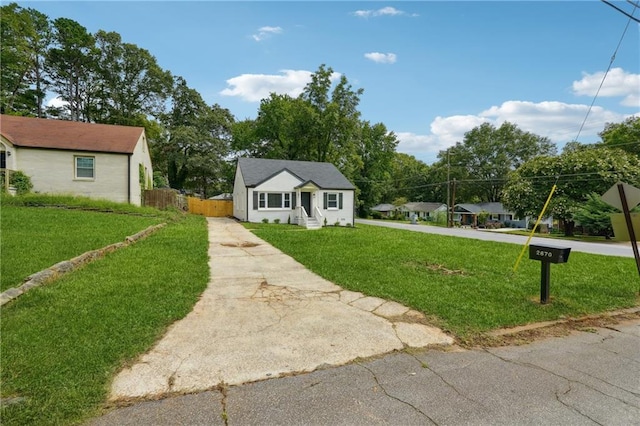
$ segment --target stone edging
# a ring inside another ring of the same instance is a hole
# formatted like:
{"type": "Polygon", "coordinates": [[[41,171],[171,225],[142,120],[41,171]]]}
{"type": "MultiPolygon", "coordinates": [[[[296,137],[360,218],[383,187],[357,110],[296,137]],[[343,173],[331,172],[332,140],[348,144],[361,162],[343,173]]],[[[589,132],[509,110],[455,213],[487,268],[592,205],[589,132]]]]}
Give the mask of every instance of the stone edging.
{"type": "Polygon", "coordinates": [[[53,281],[62,275],[78,268],[92,261],[99,259],[116,250],[128,246],[166,226],[166,222],[160,224],[151,226],[131,236],[127,236],[123,242],[115,243],[99,249],[89,251],[82,254],[69,260],[60,262],[48,268],[33,274],[26,278],[23,284],[18,287],[11,288],[0,294],[0,306],[1,306],[18,297],[32,288],[41,286],[53,281]]]}

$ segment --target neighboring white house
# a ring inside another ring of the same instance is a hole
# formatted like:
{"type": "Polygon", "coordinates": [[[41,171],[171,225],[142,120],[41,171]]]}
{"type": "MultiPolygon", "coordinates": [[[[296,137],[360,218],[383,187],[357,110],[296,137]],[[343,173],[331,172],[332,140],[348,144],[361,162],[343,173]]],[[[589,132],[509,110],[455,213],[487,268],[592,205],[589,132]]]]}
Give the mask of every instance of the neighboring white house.
{"type": "Polygon", "coordinates": [[[398,210],[407,218],[410,219],[414,217],[424,220],[435,220],[436,216],[441,212],[446,215],[447,208],[446,204],[433,202],[410,202],[399,206],[398,210]]]}
{"type": "Polygon", "coordinates": [[[143,189],[152,187],[153,170],[144,128],[25,117],[0,115],[0,168],[12,171],[21,171],[31,178],[34,192],[78,195],[140,205],[143,189]]]}
{"type": "Polygon", "coordinates": [[[273,223],[276,219],[283,223],[297,224],[309,228],[318,228],[325,224],[329,225],[354,226],[355,187],[333,164],[316,162],[246,158],[239,158],[236,170],[233,196],[235,217],[240,220],[250,222],[260,222],[266,219],[273,223]]]}
{"type": "Polygon", "coordinates": [[[481,213],[487,215],[487,221],[499,222],[507,226],[516,221],[515,214],[506,210],[502,204],[498,202],[484,202],[486,203],[470,204],[456,204],[454,207],[454,222],[458,222],[464,226],[478,226],[478,217],[481,213]]]}

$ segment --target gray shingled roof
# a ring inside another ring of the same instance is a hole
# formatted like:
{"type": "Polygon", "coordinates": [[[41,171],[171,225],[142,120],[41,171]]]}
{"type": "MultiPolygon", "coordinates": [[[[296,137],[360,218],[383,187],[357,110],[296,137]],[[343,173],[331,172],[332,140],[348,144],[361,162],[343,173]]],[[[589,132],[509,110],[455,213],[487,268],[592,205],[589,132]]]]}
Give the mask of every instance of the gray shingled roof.
{"type": "Polygon", "coordinates": [[[429,212],[434,211],[445,204],[433,202],[410,202],[403,205],[407,210],[416,212],[429,212]]]}
{"type": "Polygon", "coordinates": [[[260,184],[283,171],[285,169],[300,179],[303,183],[311,181],[317,185],[320,189],[355,189],[354,185],[331,163],[327,163],[303,161],[281,160],[250,158],[239,158],[238,162],[246,187],[254,187],[260,184]]]}
{"type": "Polygon", "coordinates": [[[395,205],[391,204],[380,204],[371,208],[371,210],[375,211],[384,212],[388,212],[396,210],[397,207],[395,205]]]}

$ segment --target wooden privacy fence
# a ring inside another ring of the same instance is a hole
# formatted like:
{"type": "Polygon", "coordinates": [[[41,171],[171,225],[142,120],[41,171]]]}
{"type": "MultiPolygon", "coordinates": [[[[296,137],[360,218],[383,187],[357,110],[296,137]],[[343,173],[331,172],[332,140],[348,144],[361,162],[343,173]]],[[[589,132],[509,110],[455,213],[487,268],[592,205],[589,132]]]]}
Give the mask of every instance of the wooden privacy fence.
{"type": "Polygon", "coordinates": [[[169,189],[155,189],[153,190],[143,190],[142,204],[145,206],[161,209],[166,209],[170,207],[174,207],[178,209],[186,211],[188,208],[186,197],[180,194],[175,190],[169,189]]]}
{"type": "Polygon", "coordinates": [[[209,217],[225,217],[233,215],[233,201],[229,200],[203,200],[192,197],[188,197],[188,208],[190,213],[203,215],[209,217]]]}

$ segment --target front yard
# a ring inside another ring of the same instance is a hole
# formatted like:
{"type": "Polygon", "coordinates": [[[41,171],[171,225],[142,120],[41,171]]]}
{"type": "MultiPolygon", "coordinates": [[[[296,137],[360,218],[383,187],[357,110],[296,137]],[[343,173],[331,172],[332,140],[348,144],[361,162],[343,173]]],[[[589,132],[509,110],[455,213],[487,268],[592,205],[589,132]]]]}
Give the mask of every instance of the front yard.
{"type": "Polygon", "coordinates": [[[539,305],[540,283],[540,262],[524,259],[516,273],[511,272],[522,246],[419,233],[372,226],[360,225],[355,228],[338,228],[330,227],[310,232],[299,232],[295,226],[279,225],[247,224],[257,235],[293,257],[316,273],[347,289],[397,301],[430,315],[435,324],[464,339],[493,329],[567,317],[574,317],[638,305],[638,278],[633,259],[594,255],[574,252],[567,264],[551,265],[551,304],[539,305]]]}

